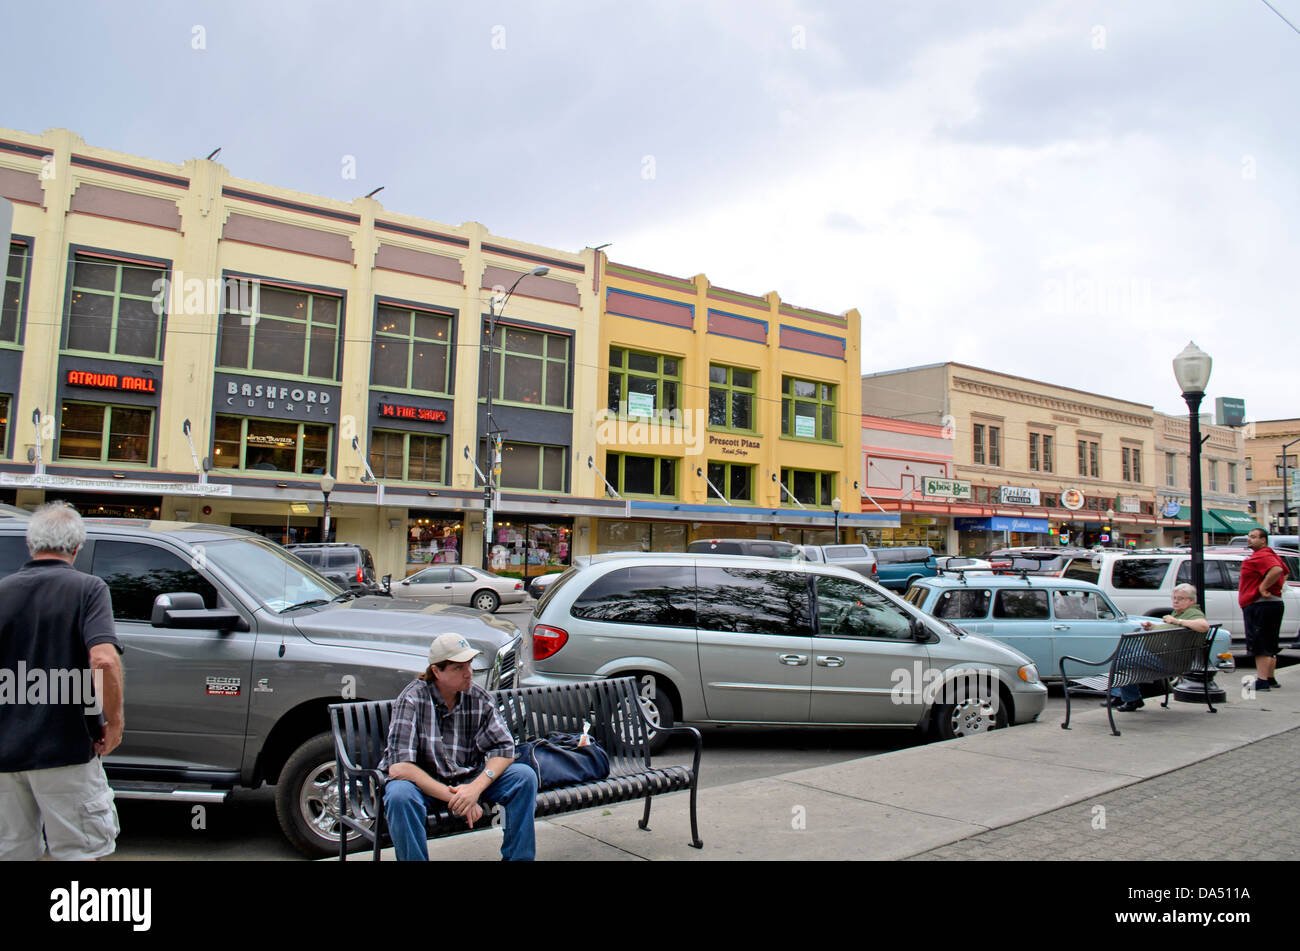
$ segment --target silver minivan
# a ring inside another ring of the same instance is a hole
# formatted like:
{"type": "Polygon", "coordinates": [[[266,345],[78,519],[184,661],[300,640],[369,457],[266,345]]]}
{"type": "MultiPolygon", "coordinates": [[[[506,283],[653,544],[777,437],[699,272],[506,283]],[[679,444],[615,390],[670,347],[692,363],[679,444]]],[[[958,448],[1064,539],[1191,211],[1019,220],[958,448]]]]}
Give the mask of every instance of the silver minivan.
{"type": "Polygon", "coordinates": [[[925,614],[855,572],[832,565],[734,555],[646,554],[571,569],[551,585],[535,608],[528,626],[533,671],[526,681],[530,685],[560,684],[624,676],[637,677],[647,714],[653,723],[924,727],[945,738],[978,733],[999,725],[1032,721],[1043,710],[1047,693],[1033,664],[1020,652],[925,614]]]}

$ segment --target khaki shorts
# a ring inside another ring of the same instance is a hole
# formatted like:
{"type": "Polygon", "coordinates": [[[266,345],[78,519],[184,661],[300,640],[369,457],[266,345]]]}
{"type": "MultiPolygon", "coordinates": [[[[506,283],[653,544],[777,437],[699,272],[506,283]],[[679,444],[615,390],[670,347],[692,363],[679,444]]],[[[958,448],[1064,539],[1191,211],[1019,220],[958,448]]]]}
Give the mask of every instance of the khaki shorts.
{"type": "Polygon", "coordinates": [[[119,826],[112,790],[108,785],[99,757],[93,757],[87,764],[18,772],[0,772],[0,860],[35,860],[43,856],[47,843],[51,859],[73,861],[101,858],[114,852],[119,826]]]}

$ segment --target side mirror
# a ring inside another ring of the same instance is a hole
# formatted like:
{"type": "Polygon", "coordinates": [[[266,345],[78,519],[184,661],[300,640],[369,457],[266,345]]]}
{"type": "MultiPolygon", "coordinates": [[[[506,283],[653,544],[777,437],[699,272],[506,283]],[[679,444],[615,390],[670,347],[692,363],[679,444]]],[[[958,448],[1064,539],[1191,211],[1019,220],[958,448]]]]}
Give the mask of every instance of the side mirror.
{"type": "Polygon", "coordinates": [[[177,629],[219,630],[224,633],[232,630],[247,631],[250,627],[239,613],[229,608],[206,608],[202,596],[190,591],[158,595],[154,602],[151,615],[151,624],[155,627],[177,629]]]}
{"type": "Polygon", "coordinates": [[[921,642],[929,641],[931,632],[928,627],[922,619],[917,617],[913,617],[911,623],[911,629],[912,639],[921,642]]]}
{"type": "Polygon", "coordinates": [[[385,591],[391,590],[391,586],[392,574],[387,574],[382,577],[381,582],[383,587],[385,591]]]}

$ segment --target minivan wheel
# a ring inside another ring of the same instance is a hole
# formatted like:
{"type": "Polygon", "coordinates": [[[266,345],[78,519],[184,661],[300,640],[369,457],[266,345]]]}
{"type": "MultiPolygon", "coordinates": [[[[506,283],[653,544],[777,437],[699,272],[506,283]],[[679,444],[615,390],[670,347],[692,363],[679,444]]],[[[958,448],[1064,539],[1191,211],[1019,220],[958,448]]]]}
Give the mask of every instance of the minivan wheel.
{"type": "MultiPolygon", "coordinates": [[[[671,697],[664,691],[658,688],[657,682],[653,675],[645,675],[638,679],[639,698],[646,717],[652,725],[668,728],[674,726],[676,713],[673,707],[671,697]]],[[[651,755],[661,753],[668,743],[669,736],[662,732],[651,732],[648,738],[651,755]]]]}
{"type": "MultiPolygon", "coordinates": [[[[295,848],[310,859],[337,856],[343,827],[339,821],[338,777],[333,740],[331,733],[322,733],[308,740],[298,747],[281,770],[275,789],[276,813],[284,835],[295,848]]],[[[356,851],[367,843],[359,833],[349,835],[349,852],[356,851]]]]}
{"type": "Polygon", "coordinates": [[[495,613],[500,605],[500,598],[495,592],[486,589],[476,592],[470,602],[474,608],[485,613],[495,613]]]}
{"type": "Polygon", "coordinates": [[[976,735],[1007,726],[1006,703],[999,703],[996,715],[992,711],[992,706],[988,701],[977,696],[971,696],[954,703],[937,704],[935,708],[934,732],[938,738],[944,740],[976,735]]]}

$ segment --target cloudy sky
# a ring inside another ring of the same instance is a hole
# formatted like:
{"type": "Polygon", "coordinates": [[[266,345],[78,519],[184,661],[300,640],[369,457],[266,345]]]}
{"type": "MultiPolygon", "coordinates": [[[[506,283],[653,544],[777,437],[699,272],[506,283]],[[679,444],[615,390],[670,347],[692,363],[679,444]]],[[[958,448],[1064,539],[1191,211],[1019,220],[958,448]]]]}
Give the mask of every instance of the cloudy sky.
{"type": "MultiPolygon", "coordinates": [[[[1209,396],[1244,397],[1250,419],[1300,416],[1295,282],[1300,266],[1297,104],[1300,36],[1260,0],[897,0],[893,2],[583,2],[579,0],[329,3],[66,3],[6,7],[0,52],[9,79],[0,125],[32,132],[69,127],[94,145],[179,163],[222,146],[221,160],[236,176],[348,201],[383,184],[386,208],[453,224],[476,219],[501,235],[568,250],[610,242],[611,259],[687,277],[703,271],[716,284],[829,311],[861,310],[864,372],[955,360],[1184,412],[1169,362],[1191,339],[1215,358],[1209,396]]],[[[1299,27],[1300,0],[1269,0],[1299,27]]]]}

